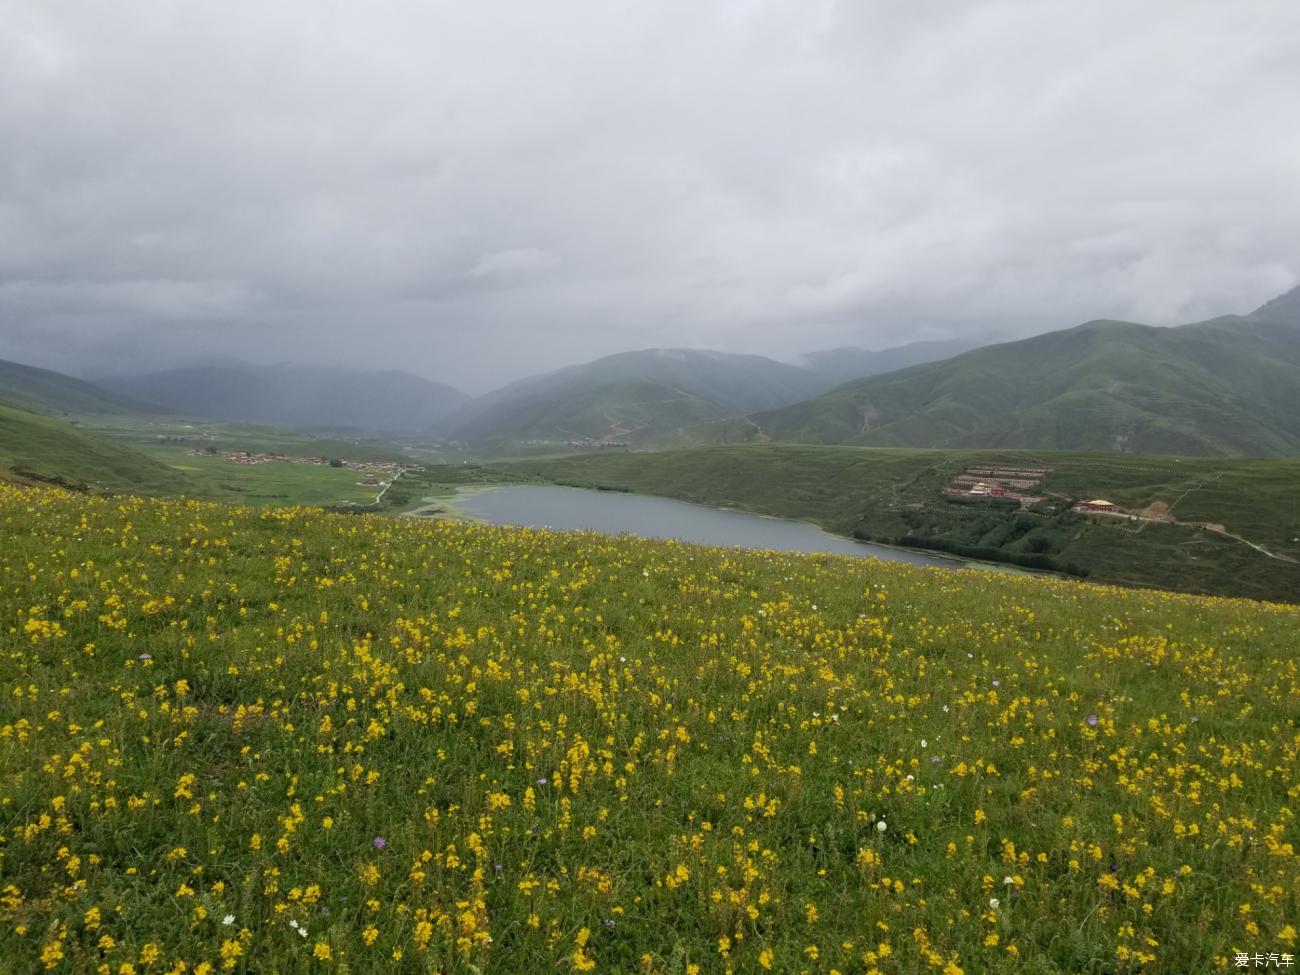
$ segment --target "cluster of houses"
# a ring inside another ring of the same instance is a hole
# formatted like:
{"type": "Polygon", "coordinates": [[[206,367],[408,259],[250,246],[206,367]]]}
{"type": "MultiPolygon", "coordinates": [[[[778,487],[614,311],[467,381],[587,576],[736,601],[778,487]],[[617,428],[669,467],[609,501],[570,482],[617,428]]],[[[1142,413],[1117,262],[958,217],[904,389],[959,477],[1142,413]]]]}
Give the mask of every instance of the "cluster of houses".
{"type": "MultiPolygon", "coordinates": [[[[226,454],[226,459],[231,462],[249,465],[257,465],[269,463],[300,463],[321,464],[325,462],[322,458],[298,458],[285,455],[266,453],[252,453],[244,451],[234,451],[226,454]]],[[[207,452],[198,450],[190,450],[186,453],[191,456],[202,456],[207,452]]]]}
{"type": "Polygon", "coordinates": [[[972,467],[957,476],[944,492],[952,496],[1004,498],[1018,501],[1022,509],[1044,499],[1041,490],[1043,478],[1051,471],[1047,468],[1024,468],[972,467]]]}
{"type": "Polygon", "coordinates": [[[615,440],[605,440],[589,438],[578,439],[566,441],[565,445],[569,447],[589,449],[620,449],[625,450],[630,449],[630,445],[627,441],[615,440]]]}
{"type": "MultiPolygon", "coordinates": [[[[1045,498],[1042,483],[1051,468],[970,467],[955,478],[945,490],[945,494],[975,498],[1004,498],[1018,501],[1023,509],[1045,498]]],[[[1077,501],[1070,510],[1078,513],[1112,515],[1130,519],[1134,517],[1106,498],[1077,501]]]]}

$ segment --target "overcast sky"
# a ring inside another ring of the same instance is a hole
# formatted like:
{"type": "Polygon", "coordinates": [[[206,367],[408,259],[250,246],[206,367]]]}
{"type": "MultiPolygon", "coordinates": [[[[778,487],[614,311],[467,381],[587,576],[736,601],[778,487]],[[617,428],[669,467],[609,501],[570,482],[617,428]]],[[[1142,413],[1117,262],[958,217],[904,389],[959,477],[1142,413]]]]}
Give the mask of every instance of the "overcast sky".
{"type": "Polygon", "coordinates": [[[86,373],[222,352],[265,363],[289,358],[405,369],[475,390],[512,377],[627,348],[681,345],[788,356],[849,343],[877,348],[926,337],[1018,337],[1105,316],[1168,324],[1249,309],[1300,281],[1300,4],[1282,0],[1121,0],[993,2],[830,0],[448,1],[0,0],[0,356],[86,373]]]}

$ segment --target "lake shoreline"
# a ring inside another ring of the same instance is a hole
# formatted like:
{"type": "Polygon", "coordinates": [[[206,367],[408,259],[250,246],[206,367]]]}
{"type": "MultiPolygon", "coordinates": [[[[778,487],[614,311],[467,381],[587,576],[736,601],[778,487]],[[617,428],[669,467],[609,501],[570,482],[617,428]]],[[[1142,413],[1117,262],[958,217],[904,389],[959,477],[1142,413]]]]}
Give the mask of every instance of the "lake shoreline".
{"type": "Polygon", "coordinates": [[[864,540],[834,533],[813,522],[752,511],[735,504],[713,504],[619,490],[608,490],[550,483],[524,484],[505,482],[493,484],[459,485],[447,494],[426,495],[419,506],[402,514],[407,517],[444,519],[483,524],[511,524],[557,531],[593,531],[615,537],[620,534],[660,540],[671,538],[690,544],[757,550],[773,550],[832,555],[854,558],[870,558],[936,568],[978,570],[1020,575],[1051,575],[1001,563],[985,562],[946,553],[938,554],[928,550],[864,540]],[[604,498],[633,498],[685,506],[701,512],[734,514],[782,526],[799,526],[834,544],[828,548],[803,548],[773,547],[737,542],[719,542],[668,535],[643,534],[634,528],[625,528],[616,532],[594,527],[534,525],[493,517],[468,509],[466,503],[482,496],[513,489],[545,489],[551,491],[579,492],[604,498]],[[844,550],[846,545],[862,551],[844,550]],[[888,553],[897,553],[900,557],[890,558],[888,553]]]}

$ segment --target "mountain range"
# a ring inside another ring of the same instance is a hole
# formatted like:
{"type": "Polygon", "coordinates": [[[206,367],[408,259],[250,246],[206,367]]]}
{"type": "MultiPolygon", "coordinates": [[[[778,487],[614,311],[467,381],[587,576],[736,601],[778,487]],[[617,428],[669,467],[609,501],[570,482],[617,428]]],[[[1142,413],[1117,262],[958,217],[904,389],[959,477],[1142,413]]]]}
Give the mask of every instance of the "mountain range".
{"type": "Polygon", "coordinates": [[[617,444],[650,448],[758,441],[956,448],[1016,448],[1176,453],[1192,455],[1294,455],[1300,452],[1300,291],[1299,287],[1246,314],[1169,328],[1105,319],[1020,340],[966,350],[959,342],[924,342],[878,351],[848,348],[809,353],[796,365],[759,356],[686,349],[653,349],[621,353],[525,379],[478,397],[407,373],[284,365],[256,366],[225,360],[90,383],[54,372],[0,361],[0,401],[39,412],[70,415],[158,412],[320,431],[427,435],[489,451],[617,444]]]}
{"type": "Polygon", "coordinates": [[[616,354],[517,381],[481,396],[471,397],[454,388],[407,373],[288,365],[256,366],[233,359],[219,359],[134,375],[103,376],[94,385],[65,377],[65,388],[44,397],[18,398],[25,385],[0,376],[0,397],[40,410],[71,413],[162,412],[218,420],[267,424],[319,432],[348,432],[372,435],[424,433],[481,446],[499,446],[537,440],[555,444],[578,441],[647,443],[696,425],[789,405],[828,390],[847,377],[859,377],[941,358],[967,347],[963,342],[922,342],[886,350],[846,348],[808,354],[799,365],[759,356],[686,349],[650,349],[616,354]]]}
{"type": "Polygon", "coordinates": [[[1244,316],[1229,316],[1166,329],[1119,321],[1096,321],[1018,341],[983,347],[940,362],[853,381],[811,400],[747,417],[743,429],[725,423],[712,432],[715,443],[747,440],[887,446],[1066,449],[1175,453],[1195,455],[1293,455],[1300,452],[1300,292],[1299,288],[1244,316]]]}

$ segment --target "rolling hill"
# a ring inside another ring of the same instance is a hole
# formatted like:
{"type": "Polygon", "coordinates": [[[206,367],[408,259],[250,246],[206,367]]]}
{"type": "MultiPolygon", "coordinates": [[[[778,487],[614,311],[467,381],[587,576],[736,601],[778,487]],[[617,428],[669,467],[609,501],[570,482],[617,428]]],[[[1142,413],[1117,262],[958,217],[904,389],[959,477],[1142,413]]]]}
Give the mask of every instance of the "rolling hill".
{"type": "Polygon", "coordinates": [[[748,418],[745,424],[726,423],[709,432],[714,443],[764,439],[783,442],[962,448],[1023,448],[1175,453],[1189,455],[1295,455],[1300,450],[1300,288],[1245,316],[1230,316],[1169,329],[1116,321],[1096,321],[1019,341],[984,347],[938,362],[851,382],[810,400],[748,418]]]}
{"type": "Polygon", "coordinates": [[[218,420],[270,424],[309,430],[390,433],[422,430],[466,400],[464,394],[452,387],[399,371],[362,371],[354,369],[281,365],[261,367],[227,359],[220,362],[174,368],[141,375],[100,380],[104,386],[117,393],[194,416],[218,420]]]}
{"type": "Polygon", "coordinates": [[[98,414],[113,415],[139,412],[148,408],[127,397],[61,373],[6,360],[0,360],[0,401],[32,411],[64,415],[77,414],[98,414]]]}
{"type": "Polygon", "coordinates": [[[494,445],[535,442],[560,443],[579,441],[644,443],[680,428],[792,404],[825,389],[825,382],[806,369],[757,356],[682,349],[655,349],[617,354],[515,382],[468,404],[440,429],[445,435],[468,443],[494,445]]]}
{"type": "Polygon", "coordinates": [[[28,483],[50,483],[96,493],[178,494],[186,489],[184,478],[179,472],[124,445],[86,433],[57,418],[0,404],[0,479],[28,483]]]}

